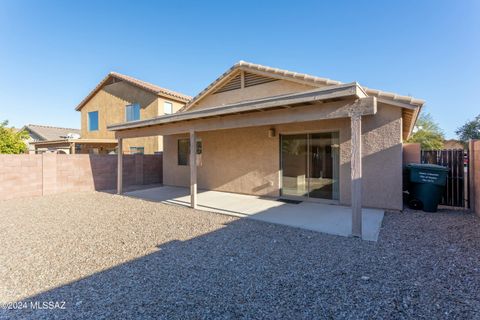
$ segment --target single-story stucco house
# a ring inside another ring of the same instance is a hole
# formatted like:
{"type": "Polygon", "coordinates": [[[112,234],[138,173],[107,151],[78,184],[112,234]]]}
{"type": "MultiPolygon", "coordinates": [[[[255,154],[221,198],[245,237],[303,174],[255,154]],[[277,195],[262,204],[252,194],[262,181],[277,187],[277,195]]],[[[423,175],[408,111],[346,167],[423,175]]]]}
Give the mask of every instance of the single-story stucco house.
{"type": "Polygon", "coordinates": [[[28,124],[20,129],[20,132],[24,130],[28,132],[28,138],[25,142],[28,149],[28,153],[32,154],[39,153],[54,153],[67,154],[71,153],[69,145],[59,145],[54,142],[59,141],[64,141],[70,138],[76,138],[80,137],[80,129],[57,127],[32,124],[28,124]]]}
{"type": "MultiPolygon", "coordinates": [[[[410,97],[367,88],[356,82],[346,83],[240,61],[228,70],[185,105],[179,112],[150,119],[109,125],[121,145],[122,139],[160,135],[164,135],[163,179],[166,186],[191,186],[191,206],[196,207],[196,188],[214,190],[262,196],[318,201],[352,206],[353,214],[352,234],[361,234],[361,206],[399,210],[403,208],[402,193],[402,145],[411,133],[424,101],[410,97]]],[[[119,157],[119,192],[122,193],[122,158],[119,157]]]]}

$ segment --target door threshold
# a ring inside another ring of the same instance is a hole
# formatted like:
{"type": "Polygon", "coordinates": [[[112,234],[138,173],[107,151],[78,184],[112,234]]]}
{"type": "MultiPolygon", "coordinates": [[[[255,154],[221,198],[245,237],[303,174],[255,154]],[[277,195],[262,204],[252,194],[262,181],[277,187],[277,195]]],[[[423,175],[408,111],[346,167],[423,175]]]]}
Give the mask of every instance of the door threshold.
{"type": "Polygon", "coordinates": [[[282,198],[278,198],[277,201],[282,202],[289,204],[299,204],[303,202],[302,200],[297,200],[282,198]]]}
{"type": "Polygon", "coordinates": [[[303,197],[285,196],[281,196],[276,200],[280,201],[284,200],[284,202],[289,201],[296,201],[300,203],[303,202],[312,203],[316,203],[332,205],[340,205],[340,201],[339,200],[327,199],[313,198],[303,197]]]}

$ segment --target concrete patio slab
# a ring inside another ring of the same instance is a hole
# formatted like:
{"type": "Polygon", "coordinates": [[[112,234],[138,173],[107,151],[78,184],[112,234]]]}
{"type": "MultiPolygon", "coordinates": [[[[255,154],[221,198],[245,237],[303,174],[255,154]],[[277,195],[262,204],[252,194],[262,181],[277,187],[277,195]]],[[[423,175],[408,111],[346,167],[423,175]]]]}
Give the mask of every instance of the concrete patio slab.
{"type": "MultiPolygon", "coordinates": [[[[312,202],[302,202],[298,204],[285,203],[273,198],[263,198],[255,196],[215,191],[200,191],[198,193],[198,209],[202,210],[241,217],[246,217],[267,222],[291,226],[341,236],[349,236],[351,232],[351,208],[344,206],[324,204],[312,202]]],[[[163,186],[154,188],[126,192],[125,195],[151,201],[184,206],[190,206],[189,188],[163,186]]],[[[362,208],[363,240],[377,241],[384,214],[384,210],[362,208]]]]}

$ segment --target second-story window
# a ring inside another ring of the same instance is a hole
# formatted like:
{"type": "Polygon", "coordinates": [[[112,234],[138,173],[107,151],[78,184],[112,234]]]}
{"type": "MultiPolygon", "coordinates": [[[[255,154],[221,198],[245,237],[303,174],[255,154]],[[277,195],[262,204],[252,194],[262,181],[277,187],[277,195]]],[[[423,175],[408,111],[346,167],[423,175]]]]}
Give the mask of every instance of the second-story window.
{"type": "Polygon", "coordinates": [[[140,120],[140,106],[137,102],[136,104],[127,105],[126,108],[126,120],[127,122],[131,121],[140,120]]]}
{"type": "Polygon", "coordinates": [[[92,112],[88,112],[88,130],[91,131],[96,131],[99,129],[98,116],[98,111],[94,111],[92,112]]]}
{"type": "Polygon", "coordinates": [[[173,104],[170,102],[165,101],[164,104],[164,114],[172,114],[173,112],[173,104]]]}

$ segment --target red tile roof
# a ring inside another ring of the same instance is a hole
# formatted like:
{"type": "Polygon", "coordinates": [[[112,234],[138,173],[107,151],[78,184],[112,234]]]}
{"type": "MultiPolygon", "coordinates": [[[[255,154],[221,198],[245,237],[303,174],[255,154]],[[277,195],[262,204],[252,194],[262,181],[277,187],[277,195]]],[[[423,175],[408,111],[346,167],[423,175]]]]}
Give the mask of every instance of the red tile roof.
{"type": "Polygon", "coordinates": [[[110,72],[87,96],[86,98],[82,100],[75,110],[79,111],[110,79],[114,78],[131,84],[137,87],[155,94],[159,96],[165,96],[178,101],[187,103],[191,98],[190,96],[161,87],[132,77],[115,72],[110,72]]]}

